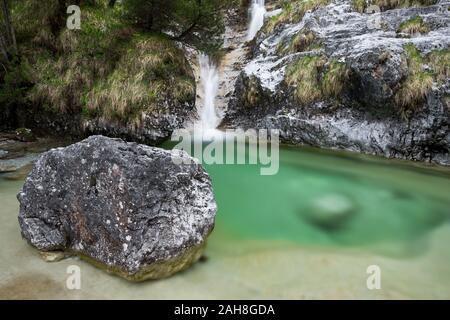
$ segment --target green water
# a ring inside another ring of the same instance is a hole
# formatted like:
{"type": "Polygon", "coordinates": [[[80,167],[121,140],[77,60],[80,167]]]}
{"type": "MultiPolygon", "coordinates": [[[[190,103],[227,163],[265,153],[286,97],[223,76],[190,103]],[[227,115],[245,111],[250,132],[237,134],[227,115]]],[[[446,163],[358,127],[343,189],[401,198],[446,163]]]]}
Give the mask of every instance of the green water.
{"type": "Polygon", "coordinates": [[[130,283],[106,273],[73,257],[51,265],[42,261],[37,254],[21,237],[17,221],[18,207],[16,196],[23,182],[25,172],[0,175],[0,240],[2,247],[0,254],[0,298],[37,298],[166,299],[271,299],[275,298],[288,299],[413,298],[450,298],[450,183],[450,170],[445,168],[338,152],[328,152],[315,149],[282,147],[280,151],[280,170],[275,176],[262,176],[258,165],[204,165],[212,178],[218,209],[216,227],[210,237],[205,254],[207,259],[186,271],[167,279],[139,284],[130,283]],[[70,291],[65,287],[68,265],[80,265],[83,277],[82,291],[70,291]],[[374,264],[382,268],[382,290],[368,290],[366,286],[367,267],[374,264]],[[345,214],[335,219],[336,208],[345,214]]]}
{"type": "Polygon", "coordinates": [[[450,215],[450,171],[416,166],[402,162],[310,149],[282,148],[280,152],[280,170],[275,176],[261,176],[259,166],[243,165],[204,165],[212,178],[218,206],[216,237],[230,237],[243,239],[288,240],[304,245],[345,246],[360,246],[377,247],[387,244],[398,244],[395,251],[400,254],[414,253],[421,246],[414,241],[420,241],[431,230],[449,221],[450,215]],[[335,227],[316,223],[311,218],[314,204],[330,197],[334,199],[344,199],[350,207],[351,214],[335,227]]]}

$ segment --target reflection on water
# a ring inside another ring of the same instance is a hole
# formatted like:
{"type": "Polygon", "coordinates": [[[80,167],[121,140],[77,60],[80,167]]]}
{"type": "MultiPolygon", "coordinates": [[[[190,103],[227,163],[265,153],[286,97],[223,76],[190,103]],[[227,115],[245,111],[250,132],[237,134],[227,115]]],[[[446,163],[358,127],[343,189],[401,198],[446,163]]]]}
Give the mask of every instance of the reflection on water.
{"type": "MultiPolygon", "coordinates": [[[[450,255],[446,245],[450,239],[449,229],[450,207],[450,171],[442,168],[430,168],[397,161],[303,148],[281,148],[280,153],[280,169],[278,175],[261,177],[258,165],[204,165],[212,178],[219,210],[215,229],[210,239],[207,253],[208,259],[187,271],[169,279],[137,285],[113,277],[79,261],[89,282],[76,297],[128,298],[310,298],[450,298],[450,255]],[[366,267],[372,263],[380,264],[384,273],[383,291],[373,292],[365,288],[366,267]]],[[[0,294],[4,296],[5,288],[14,293],[14,283],[25,278],[24,270],[50,277],[50,281],[60,281],[65,274],[65,266],[75,262],[71,259],[54,264],[46,264],[21,240],[17,222],[18,203],[15,197],[23,181],[6,180],[0,176],[0,200],[2,205],[0,218],[1,262],[0,294]]],[[[48,292],[43,291],[43,297],[53,298],[57,289],[48,292]]],[[[20,296],[27,296],[21,287],[20,296]]],[[[29,296],[36,295],[32,289],[29,296]]]]}

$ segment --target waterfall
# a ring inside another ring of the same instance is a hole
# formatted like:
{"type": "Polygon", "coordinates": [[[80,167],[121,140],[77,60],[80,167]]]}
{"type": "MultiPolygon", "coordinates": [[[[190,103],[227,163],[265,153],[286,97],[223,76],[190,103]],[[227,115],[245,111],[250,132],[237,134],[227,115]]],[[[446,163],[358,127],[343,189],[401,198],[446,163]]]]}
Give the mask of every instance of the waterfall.
{"type": "Polygon", "coordinates": [[[206,54],[202,53],[198,55],[200,71],[200,76],[199,87],[200,91],[199,95],[201,100],[200,108],[198,109],[199,115],[199,120],[195,125],[195,127],[200,128],[202,133],[202,140],[213,140],[220,136],[220,131],[216,129],[220,122],[220,118],[216,109],[216,98],[218,94],[219,86],[219,74],[217,66],[206,54]]]}
{"type": "Polygon", "coordinates": [[[247,41],[251,41],[256,35],[259,30],[260,30],[264,23],[264,17],[266,12],[265,5],[265,0],[252,0],[252,2],[250,10],[251,14],[251,18],[248,30],[247,37],[247,41]]]}
{"type": "MultiPolygon", "coordinates": [[[[201,53],[198,58],[199,59],[200,75],[199,89],[201,90],[199,95],[201,99],[201,108],[199,108],[199,120],[197,125],[201,125],[203,133],[203,139],[214,139],[221,136],[221,132],[215,128],[220,124],[221,119],[216,107],[216,100],[219,90],[219,73],[217,65],[205,54],[201,53]]],[[[264,16],[266,12],[264,0],[252,0],[252,4],[250,8],[251,16],[251,21],[246,35],[247,40],[252,40],[263,25],[264,21],[264,16]]]]}
{"type": "Polygon", "coordinates": [[[200,85],[202,89],[203,96],[202,103],[203,106],[200,115],[200,120],[202,125],[205,130],[214,129],[218,126],[219,122],[219,118],[217,114],[215,102],[218,90],[219,82],[219,77],[217,67],[211,60],[208,56],[204,54],[199,54],[200,74],[200,85]]]}

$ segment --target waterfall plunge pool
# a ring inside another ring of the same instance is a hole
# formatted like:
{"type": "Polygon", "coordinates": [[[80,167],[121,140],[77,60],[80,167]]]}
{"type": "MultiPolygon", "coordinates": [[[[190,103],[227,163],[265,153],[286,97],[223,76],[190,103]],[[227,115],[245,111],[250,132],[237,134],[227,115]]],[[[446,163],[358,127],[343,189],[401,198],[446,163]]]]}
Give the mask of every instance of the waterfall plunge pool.
{"type": "Polygon", "coordinates": [[[308,148],[282,147],[280,151],[280,170],[275,176],[260,176],[260,167],[253,165],[204,165],[212,179],[218,207],[216,226],[209,240],[204,259],[186,271],[167,279],[142,283],[131,283],[108,274],[76,258],[70,258],[57,263],[46,263],[21,237],[17,220],[18,206],[16,196],[24,180],[11,180],[5,175],[0,175],[0,234],[2,246],[0,264],[0,298],[26,298],[181,299],[325,298],[341,299],[358,298],[450,298],[450,223],[450,170],[407,162],[383,159],[342,152],[332,152],[308,148]],[[82,274],[81,290],[66,290],[67,267],[75,264],[80,266],[82,274]],[[366,285],[367,268],[372,265],[380,266],[381,273],[381,290],[369,290],[366,285]]]}

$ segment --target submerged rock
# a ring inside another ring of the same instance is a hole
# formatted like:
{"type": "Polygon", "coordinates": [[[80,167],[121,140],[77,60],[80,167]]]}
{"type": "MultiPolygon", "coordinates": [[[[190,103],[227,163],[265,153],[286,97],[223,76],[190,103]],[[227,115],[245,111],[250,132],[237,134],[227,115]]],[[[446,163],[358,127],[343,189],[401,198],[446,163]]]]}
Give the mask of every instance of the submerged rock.
{"type": "Polygon", "coordinates": [[[216,210],[216,205],[209,176],[197,161],[190,164],[175,164],[174,159],[189,157],[184,151],[169,151],[100,136],[93,136],[85,140],[65,148],[54,149],[42,155],[36,163],[18,196],[20,204],[19,221],[23,237],[40,251],[61,251],[80,256],[93,263],[125,278],[136,281],[166,277],[186,268],[200,258],[208,236],[213,229],[216,210]]]}
{"type": "Polygon", "coordinates": [[[322,228],[333,229],[341,227],[354,213],[356,209],[356,207],[352,200],[343,195],[337,194],[329,194],[312,200],[307,213],[308,220],[322,228]]]}
{"type": "Polygon", "coordinates": [[[14,172],[31,165],[37,159],[38,155],[36,154],[29,154],[22,157],[11,159],[0,159],[0,173],[9,172],[14,172]]]}

